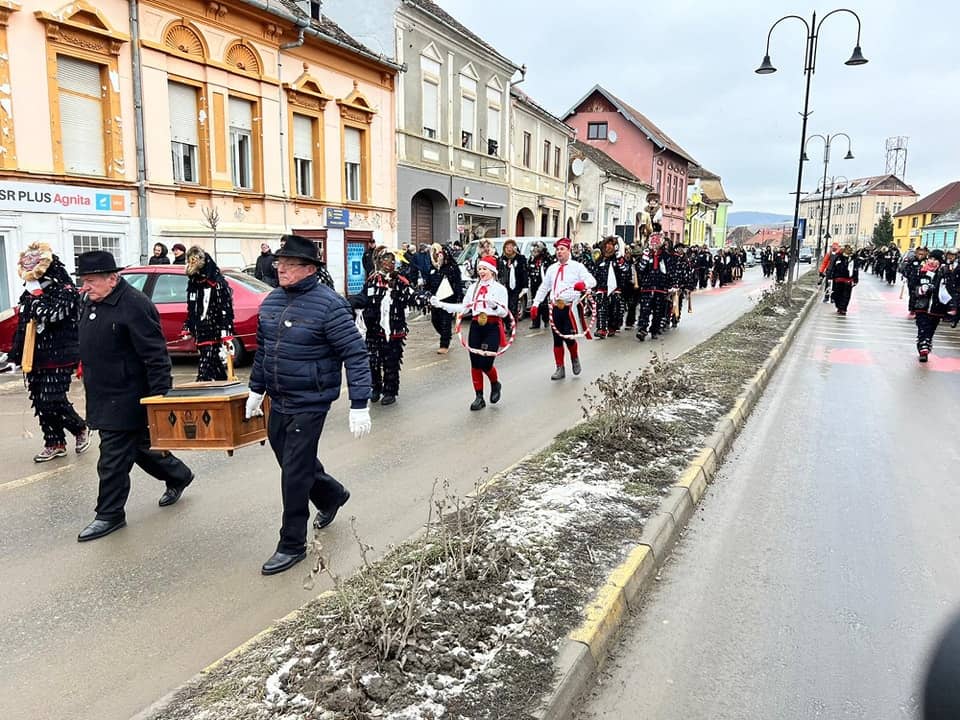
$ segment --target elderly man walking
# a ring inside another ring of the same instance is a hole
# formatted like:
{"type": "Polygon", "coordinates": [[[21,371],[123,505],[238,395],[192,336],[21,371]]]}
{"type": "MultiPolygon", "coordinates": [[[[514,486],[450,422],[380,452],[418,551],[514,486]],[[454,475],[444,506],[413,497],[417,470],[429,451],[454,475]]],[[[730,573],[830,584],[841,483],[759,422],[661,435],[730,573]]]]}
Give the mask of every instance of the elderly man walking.
{"type": "Polygon", "coordinates": [[[356,326],[350,304],[317,278],[320,262],[315,245],[307,238],[289,234],[282,239],[282,248],[276,253],[279,285],[261,304],[258,328],[258,346],[249,383],[250,393],[246,407],[246,418],[262,414],[261,407],[265,393],[271,400],[268,428],[269,441],[280,466],[283,514],[277,551],[260,568],[265,576],[285,571],[305,558],[310,501],[318,510],[313,527],[320,529],[332,523],[339,509],[347,502],[351,494],[327,472],[318,458],[318,444],[327,414],[340,393],[342,368],[345,367],[351,405],[348,428],[358,438],[368,434],[372,425],[367,405],[371,392],[371,378],[366,345],[356,326]]]}

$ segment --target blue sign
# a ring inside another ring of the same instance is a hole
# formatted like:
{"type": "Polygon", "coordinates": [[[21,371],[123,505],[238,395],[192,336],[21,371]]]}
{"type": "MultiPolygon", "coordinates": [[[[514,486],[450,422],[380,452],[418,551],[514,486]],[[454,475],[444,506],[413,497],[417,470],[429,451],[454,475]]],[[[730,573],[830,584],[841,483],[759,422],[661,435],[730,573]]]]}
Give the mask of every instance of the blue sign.
{"type": "Polygon", "coordinates": [[[798,242],[802,245],[802,241],[806,236],[806,232],[807,218],[798,218],[797,234],[798,242]]]}
{"type": "Polygon", "coordinates": [[[363,287],[366,278],[363,269],[362,258],[367,246],[364,243],[352,242],[347,243],[347,275],[346,282],[348,295],[354,295],[360,293],[363,287]]]}
{"type": "Polygon", "coordinates": [[[349,210],[344,208],[326,208],[326,228],[348,228],[350,217],[349,210]]]}

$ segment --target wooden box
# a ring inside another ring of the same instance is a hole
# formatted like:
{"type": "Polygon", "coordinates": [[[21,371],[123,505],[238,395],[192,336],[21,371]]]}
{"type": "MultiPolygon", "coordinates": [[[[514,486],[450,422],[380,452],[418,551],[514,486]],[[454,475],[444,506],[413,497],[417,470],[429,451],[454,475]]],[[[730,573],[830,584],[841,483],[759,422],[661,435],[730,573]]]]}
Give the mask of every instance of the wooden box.
{"type": "Polygon", "coordinates": [[[226,450],[230,456],[235,449],[256,443],[264,444],[267,438],[266,415],[269,411],[269,399],[265,398],[263,409],[265,416],[244,420],[245,407],[249,392],[245,384],[234,381],[211,381],[189,383],[175,387],[166,396],[153,396],[140,399],[147,412],[152,450],[226,450]]]}

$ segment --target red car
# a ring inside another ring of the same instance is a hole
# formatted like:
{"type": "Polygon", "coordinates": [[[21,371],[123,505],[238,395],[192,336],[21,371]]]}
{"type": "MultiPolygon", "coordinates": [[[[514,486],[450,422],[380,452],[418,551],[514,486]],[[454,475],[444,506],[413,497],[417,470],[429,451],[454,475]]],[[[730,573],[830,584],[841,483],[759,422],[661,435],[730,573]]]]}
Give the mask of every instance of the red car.
{"type": "MultiPolygon", "coordinates": [[[[163,332],[171,355],[189,355],[197,353],[193,339],[183,340],[180,335],[187,316],[186,298],[187,280],[182,265],[152,265],[126,268],[120,272],[132,286],[142,291],[153,300],[159,313],[163,332]]],[[[273,288],[240,271],[224,270],[224,274],[232,291],[235,320],[235,362],[240,363],[247,355],[257,350],[256,331],[260,304],[273,288]]],[[[9,352],[17,324],[16,307],[0,312],[0,352],[9,352]]]]}

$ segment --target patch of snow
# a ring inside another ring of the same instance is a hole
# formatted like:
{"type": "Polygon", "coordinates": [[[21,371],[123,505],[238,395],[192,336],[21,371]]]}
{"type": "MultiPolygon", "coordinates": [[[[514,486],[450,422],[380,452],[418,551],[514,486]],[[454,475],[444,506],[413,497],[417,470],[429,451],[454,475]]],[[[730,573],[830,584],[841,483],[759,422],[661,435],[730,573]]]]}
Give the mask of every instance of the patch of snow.
{"type": "Polygon", "coordinates": [[[287,700],[288,694],[282,690],[281,685],[284,680],[289,676],[289,672],[294,665],[300,660],[297,656],[286,661],[278,670],[268,677],[265,684],[266,688],[266,693],[265,702],[273,704],[279,704],[287,700]]]}

